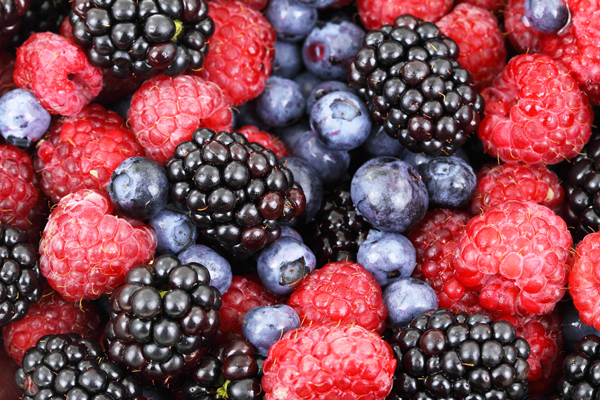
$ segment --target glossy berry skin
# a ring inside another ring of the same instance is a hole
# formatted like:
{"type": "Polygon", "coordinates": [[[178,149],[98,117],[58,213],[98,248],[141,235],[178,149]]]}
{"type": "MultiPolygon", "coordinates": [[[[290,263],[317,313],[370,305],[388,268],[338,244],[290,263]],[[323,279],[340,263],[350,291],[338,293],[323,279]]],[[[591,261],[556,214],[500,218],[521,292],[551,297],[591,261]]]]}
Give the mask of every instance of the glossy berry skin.
{"type": "Polygon", "coordinates": [[[383,300],[385,305],[388,310],[388,325],[394,328],[405,326],[417,316],[429,310],[435,310],[438,306],[438,299],[434,290],[426,283],[418,279],[407,277],[402,277],[384,288],[383,295],[383,300]]]}
{"type": "Polygon", "coordinates": [[[210,276],[210,285],[216,288],[222,294],[226,293],[230,286],[232,281],[232,275],[231,266],[227,260],[210,248],[203,245],[196,244],[189,247],[178,255],[179,260],[183,263],[187,264],[192,263],[196,263],[204,265],[209,272],[210,276]]]}
{"type": "Polygon", "coordinates": [[[541,1],[539,0],[525,0],[524,5],[524,13],[528,23],[534,31],[544,34],[552,34],[561,30],[567,22],[569,14],[567,6],[560,0],[541,1]]]}
{"type": "Polygon", "coordinates": [[[149,220],[148,225],[155,231],[157,238],[157,243],[156,252],[159,254],[178,254],[187,248],[195,244],[198,234],[198,230],[189,216],[179,212],[168,209],[164,209],[155,216],[149,220]]]}
{"type": "Polygon", "coordinates": [[[564,340],[564,347],[566,352],[572,352],[575,348],[575,344],[586,336],[591,335],[599,335],[600,331],[591,326],[585,324],[581,319],[579,312],[571,300],[567,302],[561,302],[557,307],[561,315],[564,340]]]}
{"type": "Polygon", "coordinates": [[[314,168],[302,159],[297,157],[286,157],[281,160],[292,173],[294,177],[294,181],[302,187],[306,200],[306,207],[304,213],[298,218],[290,222],[294,226],[312,221],[321,206],[323,198],[323,184],[319,175],[315,172],[314,168]]]}
{"type": "Polygon", "coordinates": [[[367,153],[373,157],[387,156],[399,158],[405,149],[396,139],[390,137],[385,131],[383,127],[377,125],[373,125],[369,136],[363,144],[363,148],[367,153]]]}
{"type": "Polygon", "coordinates": [[[475,190],[477,182],[477,178],[471,166],[466,162],[455,156],[437,157],[432,160],[423,167],[420,172],[428,191],[430,204],[434,207],[445,208],[460,208],[466,205],[471,198],[475,190]]]}
{"type": "Polygon", "coordinates": [[[303,115],[305,107],[305,99],[298,84],[291,80],[273,76],[267,80],[265,89],[259,96],[256,101],[256,111],[261,120],[267,124],[274,127],[280,127],[289,126],[299,121],[303,115]]]}
{"type": "Polygon", "coordinates": [[[344,92],[355,93],[354,89],[353,89],[346,83],[341,81],[331,80],[329,81],[325,81],[318,84],[313,88],[306,100],[306,112],[309,116],[312,109],[317,101],[319,101],[323,97],[331,93],[340,91],[344,92]]]}
{"type": "Polygon", "coordinates": [[[22,89],[16,89],[0,97],[0,133],[8,143],[24,148],[28,147],[32,143],[38,140],[46,131],[50,124],[51,116],[39,103],[37,99],[32,93],[22,89]]]}
{"type": "Polygon", "coordinates": [[[575,254],[570,263],[571,273],[569,277],[569,290],[575,306],[579,311],[579,315],[584,324],[600,329],[600,307],[597,296],[592,295],[600,284],[598,280],[596,270],[598,269],[597,250],[600,244],[600,233],[590,233],[578,244],[575,250],[575,254]]]}
{"type": "Polygon", "coordinates": [[[559,381],[557,391],[560,399],[569,400],[574,400],[578,398],[588,398],[594,395],[598,388],[597,370],[600,366],[598,362],[598,347],[600,344],[600,338],[595,335],[588,335],[575,344],[575,351],[565,356],[563,365],[562,376],[559,381]]]}
{"type": "Polygon", "coordinates": [[[435,22],[448,13],[452,8],[453,4],[453,0],[438,0],[430,1],[425,3],[419,0],[377,0],[373,1],[367,0],[360,0],[357,5],[361,21],[368,30],[378,29],[383,25],[392,25],[397,17],[404,14],[410,14],[429,22],[435,22]]]}
{"type": "Polygon", "coordinates": [[[256,307],[250,310],[245,316],[243,322],[243,328],[244,336],[256,347],[258,354],[266,357],[271,346],[285,333],[290,330],[299,328],[301,322],[300,318],[294,309],[287,305],[282,304],[280,305],[256,307]]]}
{"type": "MultiPolygon", "coordinates": [[[[410,165],[414,168],[421,174],[426,165],[432,160],[437,157],[422,153],[414,153],[404,147],[398,158],[404,161],[410,165]]],[[[466,152],[463,148],[459,148],[453,155],[461,159],[467,163],[470,164],[469,158],[466,152]]]]}
{"type": "Polygon", "coordinates": [[[282,226],[281,229],[281,236],[279,237],[289,237],[294,238],[300,241],[301,242],[303,242],[302,236],[294,229],[288,226],[282,226]]]}
{"type": "Polygon", "coordinates": [[[265,15],[267,20],[277,32],[278,41],[293,42],[301,42],[311,31],[317,22],[318,14],[317,9],[293,0],[274,0],[269,2],[265,15]]]}
{"type": "Polygon", "coordinates": [[[292,156],[303,159],[308,165],[312,166],[324,184],[337,182],[347,173],[350,163],[350,156],[347,151],[339,150],[334,150],[328,147],[319,139],[317,134],[309,130],[303,133],[297,140],[295,145],[292,150],[292,156]]]}
{"type": "Polygon", "coordinates": [[[278,40],[275,44],[275,56],[273,62],[273,71],[272,75],[287,79],[292,79],[303,69],[303,64],[301,54],[301,48],[299,44],[278,40]]]}

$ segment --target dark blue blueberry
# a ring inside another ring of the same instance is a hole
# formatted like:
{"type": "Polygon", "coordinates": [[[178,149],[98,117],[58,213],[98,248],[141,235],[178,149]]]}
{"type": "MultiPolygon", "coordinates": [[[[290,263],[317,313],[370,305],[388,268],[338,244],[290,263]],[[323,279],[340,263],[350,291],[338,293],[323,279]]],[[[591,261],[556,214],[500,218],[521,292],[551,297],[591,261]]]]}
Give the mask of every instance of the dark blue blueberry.
{"type": "Polygon", "coordinates": [[[232,282],[232,273],[231,266],[228,261],[213,250],[206,246],[197,244],[190,247],[185,250],[177,256],[182,264],[186,264],[194,262],[202,265],[207,268],[210,274],[210,285],[218,289],[221,294],[225,294],[232,282]]]}
{"type": "Polygon", "coordinates": [[[325,184],[339,181],[346,173],[350,164],[350,154],[346,151],[340,151],[331,149],[318,139],[316,133],[309,131],[303,134],[298,140],[292,151],[292,155],[302,159],[312,166],[315,171],[320,177],[323,183],[325,184]]]}
{"type": "Polygon", "coordinates": [[[386,287],[383,292],[383,299],[388,311],[388,324],[395,329],[399,327],[407,325],[417,316],[429,310],[438,308],[438,300],[436,292],[426,283],[417,279],[407,277],[402,278],[386,287]]]}
{"type": "Polygon", "coordinates": [[[585,325],[580,318],[579,312],[575,307],[571,299],[567,301],[562,301],[557,304],[562,319],[562,323],[565,342],[568,352],[575,351],[574,344],[588,335],[595,335],[600,336],[600,331],[591,326],[585,325]]]}
{"type": "Polygon", "coordinates": [[[131,106],[131,101],[132,97],[131,95],[122,98],[115,103],[114,103],[112,107],[111,107],[113,111],[117,112],[124,120],[127,120],[127,115],[129,110],[131,106]]]}
{"type": "Polygon", "coordinates": [[[369,113],[363,101],[356,95],[352,93],[338,91],[326,95],[319,99],[311,110],[310,119],[312,130],[317,133],[321,141],[328,147],[335,150],[351,150],[360,146],[365,142],[369,135],[371,130],[371,122],[369,113]]]}
{"type": "Polygon", "coordinates": [[[263,249],[258,258],[257,265],[257,271],[263,285],[270,291],[276,294],[283,295],[290,295],[294,290],[307,275],[315,269],[316,263],[316,258],[310,249],[300,241],[290,237],[284,237],[269,245],[263,249]]]}
{"type": "Polygon", "coordinates": [[[256,112],[263,122],[274,127],[280,127],[289,126],[297,122],[302,118],[305,107],[305,98],[299,85],[295,82],[291,80],[272,76],[266,81],[266,85],[264,90],[256,100],[256,112]]]}
{"type": "Polygon", "coordinates": [[[252,125],[258,127],[262,131],[271,131],[272,127],[261,120],[256,111],[256,98],[236,107],[236,111],[232,112],[236,116],[235,120],[236,124],[235,127],[240,128],[247,125],[252,125]]]}
{"type": "Polygon", "coordinates": [[[286,157],[282,159],[282,161],[292,173],[294,177],[294,181],[298,183],[303,189],[306,199],[306,207],[304,212],[299,218],[292,221],[292,225],[296,225],[298,223],[305,223],[311,221],[317,213],[321,205],[323,198],[323,185],[319,176],[315,171],[312,166],[302,159],[297,157],[286,157]]]}
{"type": "Polygon", "coordinates": [[[346,83],[341,81],[325,81],[320,83],[314,87],[310,94],[307,98],[306,107],[306,112],[309,116],[312,109],[316,102],[326,95],[333,92],[342,91],[351,93],[356,94],[355,90],[346,83]]]}
{"type": "Polygon", "coordinates": [[[303,58],[306,68],[313,73],[323,79],[334,79],[341,80],[346,78],[347,68],[353,58],[360,48],[364,37],[364,32],[355,24],[345,21],[338,23],[328,22],[321,26],[317,25],[311,32],[304,42],[303,49],[303,58]]]}
{"type": "Polygon", "coordinates": [[[290,237],[300,241],[303,242],[303,239],[299,233],[294,229],[288,226],[284,225],[282,226],[281,227],[281,231],[280,238],[286,237],[290,237]]]}
{"type": "Polygon", "coordinates": [[[444,208],[460,208],[466,205],[473,194],[477,184],[477,178],[471,166],[463,160],[454,156],[443,156],[435,158],[422,167],[421,175],[428,191],[430,203],[433,207],[444,208]]]}
{"type": "Polygon", "coordinates": [[[189,216],[184,214],[167,209],[163,209],[160,213],[149,221],[149,225],[154,229],[157,237],[157,243],[156,252],[159,254],[172,254],[176,255],[194,244],[198,236],[198,230],[189,216]]]}
{"type": "Polygon", "coordinates": [[[0,133],[5,138],[8,143],[24,148],[28,147],[31,143],[36,141],[46,133],[51,121],[51,116],[39,103],[36,97],[29,91],[21,89],[14,89],[0,98],[0,133]]]}
{"type": "Polygon", "coordinates": [[[114,205],[118,212],[129,217],[142,220],[154,217],[167,205],[169,184],[164,168],[154,161],[140,156],[127,158],[116,168],[111,177],[107,190],[114,205]]]}
{"type": "Polygon", "coordinates": [[[277,41],[275,44],[275,56],[273,62],[273,71],[272,76],[277,76],[288,79],[293,79],[303,67],[300,44],[298,44],[281,41],[277,41]]]}
{"type": "Polygon", "coordinates": [[[308,71],[304,71],[296,76],[294,80],[301,88],[304,97],[307,98],[316,85],[322,82],[322,79],[308,71]]]}
{"type": "Polygon", "coordinates": [[[372,125],[371,133],[364,143],[362,147],[370,156],[375,157],[384,156],[399,157],[405,149],[399,142],[397,139],[392,138],[387,134],[382,126],[372,125]]]}
{"type": "Polygon", "coordinates": [[[524,14],[523,21],[526,26],[530,26],[534,30],[544,34],[551,34],[559,31],[565,26],[570,15],[567,7],[562,0],[524,0],[524,14]]]}
{"type": "Polygon", "coordinates": [[[318,13],[315,8],[309,7],[294,0],[271,0],[265,13],[265,17],[275,30],[279,41],[298,42],[302,41],[310,32],[314,27],[317,21],[318,13]]]}
{"type": "MultiPolygon", "coordinates": [[[[427,155],[423,153],[414,153],[405,148],[403,148],[402,152],[399,158],[412,166],[421,174],[424,166],[432,160],[436,156],[427,155]]],[[[469,164],[469,159],[467,154],[462,147],[455,152],[454,156],[460,158],[469,164]]]]}
{"type": "Polygon", "coordinates": [[[307,119],[302,119],[301,121],[289,127],[277,128],[273,130],[273,133],[277,135],[281,141],[282,141],[292,150],[300,136],[307,131],[310,131],[310,125],[307,119]]]}
{"type": "Polygon", "coordinates": [[[357,210],[373,227],[383,231],[401,233],[418,223],[423,218],[429,203],[427,189],[417,171],[410,165],[398,159],[390,157],[378,157],[368,161],[357,170],[351,182],[351,196],[357,210]]]}
{"type": "Polygon", "coordinates": [[[294,309],[287,305],[281,304],[272,306],[261,306],[253,308],[245,314],[243,321],[243,334],[246,339],[256,347],[258,354],[264,356],[268,355],[269,348],[285,334],[289,330],[300,328],[300,318],[294,309]]]}
{"type": "Polygon", "coordinates": [[[316,8],[323,8],[328,7],[336,2],[338,0],[296,0],[301,4],[303,4],[309,7],[316,8]]]}

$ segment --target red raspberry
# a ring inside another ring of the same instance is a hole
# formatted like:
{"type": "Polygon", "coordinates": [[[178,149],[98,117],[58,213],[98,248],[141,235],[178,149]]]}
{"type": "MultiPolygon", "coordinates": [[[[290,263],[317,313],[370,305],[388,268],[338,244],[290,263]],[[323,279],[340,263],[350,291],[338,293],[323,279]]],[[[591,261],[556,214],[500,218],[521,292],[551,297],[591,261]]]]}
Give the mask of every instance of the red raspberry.
{"type": "Polygon", "coordinates": [[[368,330],[382,333],[386,326],[387,310],[383,302],[381,288],[377,283],[372,275],[359,264],[348,261],[342,261],[326,264],[323,268],[311,272],[294,291],[287,304],[295,309],[303,323],[314,323],[341,322],[361,326],[368,330]]]}
{"type": "Polygon", "coordinates": [[[469,220],[469,215],[465,212],[440,209],[428,211],[420,223],[412,229],[408,237],[416,249],[417,264],[412,276],[428,283],[437,293],[440,308],[447,308],[455,312],[474,312],[485,311],[479,303],[478,294],[468,290],[455,279],[452,263],[452,257],[460,236],[464,231],[469,220]]]}
{"type": "Polygon", "coordinates": [[[193,132],[201,126],[219,131],[231,131],[232,117],[231,111],[223,93],[217,85],[195,76],[183,75],[173,78],[160,74],[145,82],[135,93],[132,98],[131,107],[128,113],[128,121],[139,142],[144,148],[148,157],[162,163],[173,154],[174,150],[178,144],[184,141],[191,140],[193,132]]]}
{"type": "Polygon", "coordinates": [[[269,2],[269,0],[239,0],[247,7],[257,11],[261,11],[265,9],[267,6],[269,2]]]}
{"type": "Polygon", "coordinates": [[[247,279],[241,276],[233,276],[231,285],[227,291],[222,297],[222,305],[219,311],[221,321],[219,328],[224,333],[234,332],[242,335],[243,319],[247,312],[256,307],[263,306],[270,306],[280,304],[279,298],[256,282],[247,279]]]}
{"type": "Polygon", "coordinates": [[[96,104],[92,104],[86,107],[75,116],[64,118],[53,126],[46,140],[42,141],[37,150],[37,156],[34,160],[34,168],[41,177],[41,189],[54,203],[58,203],[64,196],[82,189],[96,189],[105,191],[113,172],[120,163],[128,158],[145,154],[143,149],[136,140],[134,135],[125,126],[125,121],[116,113],[96,104]]]}
{"type": "Polygon", "coordinates": [[[569,291],[575,306],[579,312],[582,322],[587,325],[593,326],[597,329],[600,329],[600,296],[598,296],[600,288],[600,232],[586,235],[582,241],[577,245],[571,263],[571,271],[569,279],[569,291]]]}
{"type": "Polygon", "coordinates": [[[395,19],[402,14],[411,14],[426,21],[435,22],[445,15],[451,10],[454,0],[430,0],[426,1],[420,0],[358,0],[357,5],[361,21],[368,30],[378,29],[383,25],[393,25],[395,19]]]}
{"type": "Polygon", "coordinates": [[[91,65],[87,59],[85,52],[66,38],[50,32],[32,34],[24,44],[17,49],[17,57],[13,79],[18,87],[32,91],[38,99],[43,107],[47,109],[49,113],[70,116],[77,114],[99,94],[102,88],[102,73],[100,69],[91,65]]]}
{"type": "Polygon", "coordinates": [[[93,303],[85,301],[76,304],[67,301],[48,286],[39,302],[31,305],[27,314],[23,320],[7,326],[3,332],[4,346],[9,356],[20,365],[24,354],[29,348],[34,347],[39,339],[46,334],[64,334],[73,332],[85,336],[93,336],[100,326],[100,321],[93,303]]]}
{"type": "Polygon", "coordinates": [[[222,90],[230,105],[236,106],[256,97],[263,91],[265,82],[271,74],[274,55],[274,46],[276,39],[275,31],[260,12],[256,11],[240,1],[230,1],[218,0],[210,2],[209,15],[215,23],[215,32],[209,42],[209,52],[202,68],[197,74],[206,80],[216,83],[222,90]]]}
{"type": "Polygon", "coordinates": [[[68,16],[63,19],[63,20],[59,28],[59,34],[73,42],[72,29],[68,16]]]}
{"type": "Polygon", "coordinates": [[[455,2],[459,4],[466,3],[470,4],[492,11],[497,11],[502,9],[506,4],[506,0],[458,0],[455,2]]]}
{"type": "Polygon", "coordinates": [[[514,49],[520,53],[536,53],[541,51],[541,34],[524,25],[523,21],[524,13],[524,0],[508,0],[508,3],[504,13],[504,27],[510,42],[514,49]]]}
{"type": "Polygon", "coordinates": [[[494,157],[498,157],[506,162],[521,161],[528,163],[537,163],[554,164],[577,155],[590,138],[593,112],[585,94],[581,92],[565,66],[546,55],[535,54],[517,56],[512,58],[502,73],[495,80],[493,86],[485,89],[482,94],[486,102],[486,116],[481,123],[478,133],[487,152],[494,157]]]}
{"type": "Polygon", "coordinates": [[[11,54],[5,51],[0,51],[0,97],[12,90],[16,88],[13,79],[13,73],[14,69],[15,57],[11,54]]]}
{"type": "Polygon", "coordinates": [[[249,142],[256,142],[273,151],[280,158],[287,157],[291,155],[290,151],[286,144],[278,139],[278,137],[269,132],[261,131],[258,127],[251,125],[247,125],[235,130],[243,135],[247,138],[249,142]]]}
{"type": "Polygon", "coordinates": [[[568,276],[567,264],[572,244],[572,239],[565,222],[548,208],[529,201],[510,201],[491,208],[470,220],[455,250],[453,260],[455,278],[468,289],[476,291],[481,290],[479,297],[481,305],[490,311],[510,315],[546,314],[551,312],[558,301],[563,297],[568,276]]]}
{"type": "Polygon", "coordinates": [[[456,41],[460,50],[459,63],[471,73],[474,82],[479,91],[492,84],[494,79],[502,70],[506,64],[507,52],[502,34],[499,28],[497,19],[490,11],[468,3],[458,5],[448,14],[436,23],[443,33],[456,41]]]}
{"type": "Polygon", "coordinates": [[[529,164],[507,163],[505,164],[490,164],[484,165],[478,175],[478,183],[471,200],[470,212],[474,215],[484,212],[489,208],[503,203],[509,200],[528,200],[549,207],[558,206],[564,200],[564,192],[556,174],[541,164],[529,164]]]}
{"type": "Polygon", "coordinates": [[[344,400],[366,399],[371,400],[384,400],[392,388],[392,378],[396,365],[390,346],[375,333],[355,325],[314,325],[310,324],[288,332],[269,349],[269,354],[263,365],[264,375],[262,379],[262,386],[265,392],[265,400],[335,399],[344,400]]]}
{"type": "Polygon", "coordinates": [[[107,194],[94,190],[83,189],[63,198],[51,213],[40,244],[40,266],[42,275],[46,277],[51,285],[67,300],[76,302],[85,299],[96,299],[106,293],[112,292],[119,284],[123,283],[128,270],[138,264],[145,264],[152,260],[157,241],[154,231],[149,227],[135,220],[128,220],[112,215],[113,206],[107,194]]]}

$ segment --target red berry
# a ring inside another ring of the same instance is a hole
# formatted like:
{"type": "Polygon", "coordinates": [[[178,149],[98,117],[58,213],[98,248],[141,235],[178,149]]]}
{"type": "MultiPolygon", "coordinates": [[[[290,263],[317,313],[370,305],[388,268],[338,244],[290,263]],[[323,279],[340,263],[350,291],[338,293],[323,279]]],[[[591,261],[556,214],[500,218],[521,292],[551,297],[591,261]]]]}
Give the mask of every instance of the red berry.
{"type": "Polygon", "coordinates": [[[600,232],[587,235],[577,246],[573,257],[570,264],[571,268],[571,273],[569,279],[569,291],[575,306],[579,312],[582,322],[587,325],[593,326],[597,329],[600,329],[600,298],[598,295],[600,288],[600,232]]]}
{"type": "Polygon", "coordinates": [[[0,97],[12,90],[16,88],[13,79],[13,75],[15,60],[14,56],[8,52],[4,51],[0,51],[0,97]]]}
{"type": "Polygon", "coordinates": [[[524,11],[524,0],[509,0],[504,15],[504,26],[509,40],[513,48],[520,53],[536,53],[541,51],[541,34],[540,34],[528,27],[523,23],[524,11]]]}
{"type": "Polygon", "coordinates": [[[279,140],[277,136],[269,132],[265,132],[261,131],[258,127],[251,125],[247,125],[237,129],[237,132],[241,133],[247,138],[249,142],[256,142],[262,145],[266,148],[273,151],[280,158],[287,157],[291,155],[290,151],[286,144],[279,140]]]}
{"type": "Polygon", "coordinates": [[[470,4],[486,9],[490,11],[497,11],[502,9],[506,4],[506,0],[458,0],[456,3],[460,4],[465,3],[470,4]]]}
{"type": "Polygon", "coordinates": [[[453,5],[453,0],[430,0],[426,1],[420,0],[358,0],[357,5],[361,21],[365,27],[369,30],[379,29],[382,25],[393,25],[395,19],[402,14],[411,14],[427,21],[434,22],[438,20],[449,12],[453,5]]]}

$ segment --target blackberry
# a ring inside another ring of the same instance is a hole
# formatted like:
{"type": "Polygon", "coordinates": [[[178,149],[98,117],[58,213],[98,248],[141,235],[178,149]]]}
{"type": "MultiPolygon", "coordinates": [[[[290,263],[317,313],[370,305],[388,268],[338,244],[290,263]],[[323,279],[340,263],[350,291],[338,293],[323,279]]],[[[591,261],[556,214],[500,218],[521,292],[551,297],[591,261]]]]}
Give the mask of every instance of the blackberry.
{"type": "Polygon", "coordinates": [[[350,183],[343,183],[331,192],[326,192],[320,209],[315,217],[307,227],[306,241],[317,258],[318,265],[324,265],[329,262],[334,262],[346,260],[356,261],[358,247],[366,238],[371,227],[356,211],[350,195],[350,183]]]}
{"type": "Polygon", "coordinates": [[[170,76],[177,76],[189,71],[196,71],[200,69],[208,52],[208,40],[214,32],[214,23],[208,15],[208,4],[203,0],[74,0],[69,18],[72,28],[74,42],[87,49],[88,58],[93,65],[110,70],[116,78],[127,78],[133,76],[148,78],[160,72],[170,76]]]}
{"type": "Polygon", "coordinates": [[[600,338],[595,335],[588,335],[576,343],[575,351],[564,358],[563,367],[563,377],[559,380],[557,392],[559,397],[564,400],[591,400],[598,397],[598,393],[600,393],[600,338]]]}
{"type": "Polygon", "coordinates": [[[15,380],[18,386],[24,393],[22,400],[56,399],[123,400],[142,400],[142,385],[130,375],[126,375],[124,370],[108,359],[99,344],[93,338],[83,338],[78,335],[71,333],[60,335],[46,335],[39,339],[35,347],[29,349],[23,357],[22,366],[15,372],[15,380]]]}
{"type": "Polygon", "coordinates": [[[456,314],[446,309],[437,309],[417,317],[405,328],[398,329],[389,341],[398,363],[395,376],[394,387],[388,399],[410,399],[431,400],[444,398],[449,399],[482,400],[518,400],[525,394],[529,372],[528,358],[530,353],[530,347],[526,340],[517,336],[515,327],[510,322],[501,320],[494,322],[488,314],[482,313],[469,314],[465,313],[456,314]]]}
{"type": "Polygon", "coordinates": [[[4,224],[0,224],[0,327],[23,319],[29,309],[29,305],[39,300],[41,293],[39,261],[38,251],[28,242],[29,238],[27,233],[20,228],[4,224]]]}
{"type": "Polygon", "coordinates": [[[212,348],[207,356],[202,358],[189,375],[189,380],[183,385],[183,395],[185,400],[209,400],[225,398],[231,400],[257,400],[265,397],[260,382],[262,375],[262,366],[265,358],[256,354],[254,346],[245,340],[235,339],[226,344],[220,345],[212,348]]]}
{"type": "Polygon", "coordinates": [[[106,336],[108,344],[108,355],[114,361],[131,369],[144,380],[166,383],[169,378],[173,379],[186,372],[196,364],[218,329],[220,320],[218,312],[222,301],[221,295],[217,289],[209,285],[210,277],[208,270],[202,265],[195,263],[181,265],[176,256],[164,255],[155,259],[152,266],[140,265],[133,268],[127,273],[125,283],[116,289],[110,300],[111,317],[106,326],[106,336]]]}
{"type": "Polygon", "coordinates": [[[69,0],[30,0],[31,4],[28,11],[21,17],[19,30],[11,39],[10,48],[17,48],[22,44],[33,34],[37,32],[58,32],[63,19],[68,16],[70,8],[69,0]]]}
{"type": "Polygon", "coordinates": [[[306,198],[299,184],[295,183],[292,172],[281,163],[274,152],[257,143],[249,143],[243,135],[236,133],[216,132],[205,128],[194,131],[192,141],[181,142],[175,150],[174,156],[167,160],[165,167],[171,184],[170,197],[174,204],[181,209],[187,211],[204,236],[239,257],[246,257],[276,240],[281,234],[280,222],[287,222],[299,216],[306,206],[306,198]]]}
{"type": "Polygon", "coordinates": [[[450,155],[466,142],[469,136],[477,130],[485,108],[483,97],[477,93],[471,75],[457,61],[459,49],[455,41],[443,35],[435,24],[423,21],[411,15],[402,15],[395,19],[394,26],[386,25],[377,30],[371,31],[365,36],[362,47],[357,53],[348,68],[348,81],[368,103],[373,119],[383,126],[388,135],[399,140],[401,144],[413,152],[423,152],[430,155],[450,155]]]}
{"type": "Polygon", "coordinates": [[[31,0],[0,0],[0,49],[7,47],[11,42],[12,37],[16,35],[21,28],[21,17],[27,13],[31,5],[31,0]]]}

